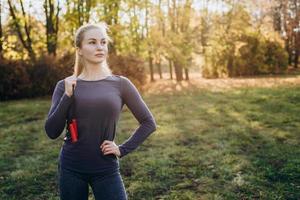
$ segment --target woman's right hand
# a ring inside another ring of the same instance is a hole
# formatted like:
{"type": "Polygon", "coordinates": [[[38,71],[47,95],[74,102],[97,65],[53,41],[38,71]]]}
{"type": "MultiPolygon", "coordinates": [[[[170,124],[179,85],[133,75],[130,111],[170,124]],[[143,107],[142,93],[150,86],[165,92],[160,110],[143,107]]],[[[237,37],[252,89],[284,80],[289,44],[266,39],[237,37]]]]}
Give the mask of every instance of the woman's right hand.
{"type": "Polygon", "coordinates": [[[75,75],[71,75],[73,76],[66,77],[64,80],[65,84],[65,92],[67,96],[71,97],[73,94],[72,87],[74,84],[74,90],[76,86],[76,81],[77,79],[75,75]]]}

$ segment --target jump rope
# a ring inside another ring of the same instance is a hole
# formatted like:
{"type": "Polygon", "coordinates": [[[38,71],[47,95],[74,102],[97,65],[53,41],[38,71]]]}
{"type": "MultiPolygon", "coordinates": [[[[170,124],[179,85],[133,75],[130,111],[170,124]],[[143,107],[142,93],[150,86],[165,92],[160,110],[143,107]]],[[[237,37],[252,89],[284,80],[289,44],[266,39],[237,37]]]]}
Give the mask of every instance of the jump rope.
{"type": "Polygon", "coordinates": [[[71,97],[72,98],[71,109],[71,119],[68,119],[67,131],[66,136],[64,139],[65,141],[69,139],[69,137],[71,137],[71,141],[72,143],[76,143],[78,140],[77,119],[76,121],[76,109],[74,93],[74,85],[72,85],[72,91],[73,93],[71,97]]]}

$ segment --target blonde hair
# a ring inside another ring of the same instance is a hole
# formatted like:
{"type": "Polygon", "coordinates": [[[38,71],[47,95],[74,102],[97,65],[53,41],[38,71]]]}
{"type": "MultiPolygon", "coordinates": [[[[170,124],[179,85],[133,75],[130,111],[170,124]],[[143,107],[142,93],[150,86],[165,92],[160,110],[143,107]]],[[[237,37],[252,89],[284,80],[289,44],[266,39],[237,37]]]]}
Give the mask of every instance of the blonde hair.
{"type": "MultiPolygon", "coordinates": [[[[82,41],[84,37],[84,33],[92,29],[100,29],[107,40],[108,42],[112,42],[112,40],[107,33],[110,30],[105,22],[101,22],[97,24],[85,24],[78,28],[75,34],[74,43],[75,47],[77,47],[81,48],[82,41]]],[[[83,61],[77,50],[76,51],[75,57],[74,72],[73,76],[74,75],[77,77],[81,74],[84,68],[83,61]]],[[[110,74],[112,73],[108,65],[107,60],[105,60],[102,65],[102,70],[104,74],[110,74]]]]}

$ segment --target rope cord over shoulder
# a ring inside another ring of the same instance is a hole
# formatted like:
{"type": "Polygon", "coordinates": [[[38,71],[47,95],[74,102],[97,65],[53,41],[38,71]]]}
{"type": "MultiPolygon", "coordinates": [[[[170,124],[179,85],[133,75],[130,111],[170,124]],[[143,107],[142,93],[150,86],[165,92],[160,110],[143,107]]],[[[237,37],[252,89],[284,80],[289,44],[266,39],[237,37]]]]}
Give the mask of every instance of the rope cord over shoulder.
{"type": "Polygon", "coordinates": [[[76,115],[75,117],[76,114],[76,110],[75,99],[75,92],[74,94],[75,90],[75,85],[72,85],[72,94],[71,99],[72,97],[71,110],[71,119],[76,119],[76,115]]]}
{"type": "Polygon", "coordinates": [[[69,119],[68,120],[67,130],[66,135],[64,139],[66,141],[70,139],[71,139],[72,143],[77,142],[78,138],[77,124],[76,117],[76,112],[75,95],[75,87],[76,86],[72,85],[72,92],[71,101],[71,105],[70,109],[71,109],[70,113],[71,115],[69,119]]]}

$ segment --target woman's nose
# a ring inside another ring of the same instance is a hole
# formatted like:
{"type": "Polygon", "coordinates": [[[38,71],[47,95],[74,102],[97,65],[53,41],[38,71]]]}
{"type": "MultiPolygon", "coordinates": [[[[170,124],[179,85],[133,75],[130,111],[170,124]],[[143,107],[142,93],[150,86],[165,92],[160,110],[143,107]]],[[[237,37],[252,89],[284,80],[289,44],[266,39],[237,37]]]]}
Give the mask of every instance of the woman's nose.
{"type": "Polygon", "coordinates": [[[100,44],[97,44],[96,47],[98,49],[102,49],[104,47],[100,44]]]}

